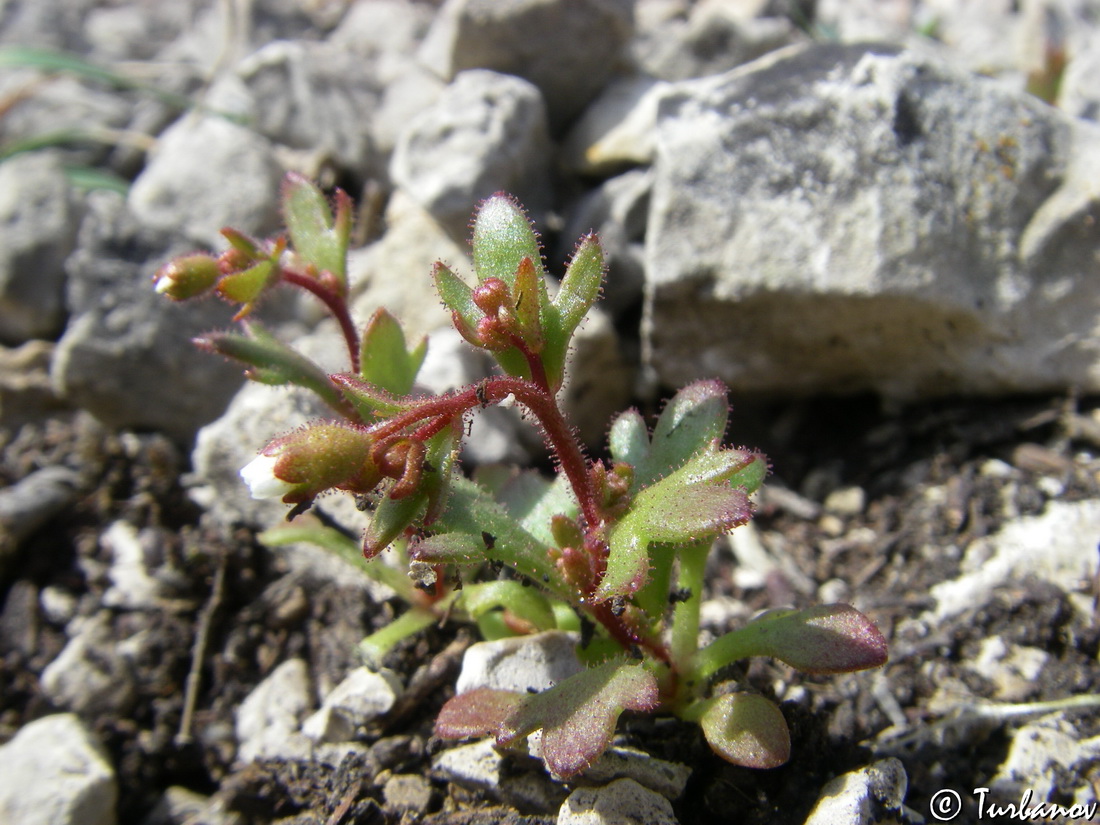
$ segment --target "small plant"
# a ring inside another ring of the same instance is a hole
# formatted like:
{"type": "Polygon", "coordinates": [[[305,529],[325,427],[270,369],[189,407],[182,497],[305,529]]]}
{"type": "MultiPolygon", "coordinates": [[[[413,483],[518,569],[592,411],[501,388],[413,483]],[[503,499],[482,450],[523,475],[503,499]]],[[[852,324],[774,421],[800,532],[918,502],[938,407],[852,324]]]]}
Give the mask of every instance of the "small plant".
{"type": "MultiPolygon", "coordinates": [[[[494,356],[503,373],[444,395],[419,395],[414,383],[426,351],[425,339],[410,346],[395,318],[380,308],[359,333],[348,312],[346,258],[352,210],[347,196],[337,191],[333,209],[316,185],[290,174],[282,191],[287,236],[261,242],[224,229],[230,249],[218,257],[202,254],[178,258],[156,273],[156,290],[179,300],[212,291],[238,305],[243,331],[207,335],[198,344],[244,363],[256,381],[303,386],[323,398],[335,415],[276,438],[241,472],[256,497],[281,497],[298,516],[323,492],[339,489],[358,497],[369,518],[360,549],[368,560],[389,552],[397,562],[367,564],[367,572],[391,587],[410,605],[408,611],[361,643],[362,657],[376,664],[399,640],[446,618],[474,621],[487,639],[554,629],[580,631],[579,653],[588,669],[538,694],[476,688],[447,701],[434,728],[443,739],[490,735],[503,747],[541,729],[543,757],[553,774],[569,778],[606,750],[623,710],[667,713],[698,723],[712,748],[731,763],[762,768],[784,764],[791,746],[782,713],[770,700],[748,692],[711,692],[713,677],[729,664],[751,656],[771,656],[810,673],[840,673],[878,666],[886,661],[886,641],[867,618],[847,604],[771,611],[699,648],[698,638],[706,559],[714,539],[751,518],[750,498],[768,472],[763,454],[722,445],[729,415],[725,387],[715,380],[692,383],[670,399],[651,431],[637,411],[622,412],[610,425],[609,461],[588,458],[558,404],[572,336],[600,293],[605,268],[600,243],[591,233],[580,240],[555,297],[549,292],[537,237],[517,202],[499,194],[481,204],[473,224],[474,285],[468,284],[440,262],[434,268],[435,287],[466,341],[494,356]],[[540,429],[555,462],[557,478],[485,469],[471,479],[458,472],[456,458],[468,416],[507,399],[520,404],[540,429]],[[248,316],[259,300],[279,284],[304,289],[316,296],[338,321],[348,350],[349,371],[332,375],[276,339],[248,316]],[[511,577],[485,574],[510,567],[511,577]]],[[[296,522],[261,534],[267,544],[308,541],[357,558],[360,546],[333,528],[296,522]]]]}

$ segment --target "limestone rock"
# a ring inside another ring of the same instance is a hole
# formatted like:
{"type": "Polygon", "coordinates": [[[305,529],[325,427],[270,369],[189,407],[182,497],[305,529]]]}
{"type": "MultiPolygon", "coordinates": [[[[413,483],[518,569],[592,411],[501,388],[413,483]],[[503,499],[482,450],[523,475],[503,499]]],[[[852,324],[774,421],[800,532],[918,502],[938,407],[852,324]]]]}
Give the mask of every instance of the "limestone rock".
{"type": "Polygon", "coordinates": [[[678,84],[662,101],[646,254],[647,290],[643,336],[649,364],[662,382],[674,386],[702,376],[719,376],[737,391],[787,394],[875,391],[886,397],[903,398],[959,392],[981,394],[1100,387],[1100,283],[1091,275],[1100,242],[1100,131],[1066,117],[1035,100],[894,47],[820,45],[776,54],[721,76],[678,84]]]}
{"type": "Polygon", "coordinates": [[[21,825],[115,825],[118,790],[114,770],[102,751],[102,747],[74,713],[43,717],[22,727],[11,740],[0,748],[0,821],[21,825]]]}
{"type": "Polygon", "coordinates": [[[413,118],[398,139],[390,167],[391,177],[456,238],[464,238],[474,204],[500,190],[514,194],[537,219],[548,208],[551,150],[544,105],[536,87],[517,77],[486,70],[470,70],[459,74],[432,105],[413,118]]]}

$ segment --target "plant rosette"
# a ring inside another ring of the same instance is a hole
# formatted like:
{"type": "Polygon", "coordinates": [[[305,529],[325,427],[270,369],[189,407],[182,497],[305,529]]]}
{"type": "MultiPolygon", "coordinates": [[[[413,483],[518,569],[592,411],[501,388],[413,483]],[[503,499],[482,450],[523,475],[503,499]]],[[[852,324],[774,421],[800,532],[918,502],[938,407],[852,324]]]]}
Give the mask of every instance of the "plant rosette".
{"type": "Polygon", "coordinates": [[[362,562],[368,574],[391,587],[409,609],[358,646],[365,662],[378,665],[400,640],[441,621],[472,621],[487,640],[551,630],[579,631],[583,671],[537,694],[480,688],[449,698],[435,722],[435,733],[446,740],[488,735],[505,748],[541,730],[541,754],[552,774],[567,779],[587,767],[608,747],[622,712],[664,713],[697,723],[713,751],[734,764],[767,769],[785,763],[791,747],[781,709],[765,697],[747,691],[713,692],[715,679],[726,666],[752,656],[770,656],[806,673],[842,673],[880,666],[887,658],[886,641],[868,618],[847,604],[770,611],[700,648],[699,627],[706,561],[715,539],[752,518],[752,497],[769,470],[762,453],[724,444],[729,414],[726,388],[718,381],[696,381],[672,396],[651,428],[636,410],[624,411],[611,422],[607,459],[588,457],[556,399],[566,375],[572,336],[599,296],[605,274],[604,253],[595,234],[581,237],[553,297],[535,231],[515,199],[500,193],[480,204],[473,223],[474,282],[468,282],[439,262],[432,273],[436,289],[464,340],[494,357],[501,373],[444,395],[420,395],[415,384],[428,342],[408,342],[397,319],[381,308],[359,329],[348,311],[347,256],[353,207],[339,191],[331,204],[313,183],[292,173],[281,190],[286,236],[260,241],[227,228],[228,251],[217,257],[200,253],[170,261],[154,278],[157,291],[179,301],[212,292],[237,305],[241,331],[209,334],[198,345],[243,363],[253,381],[306,388],[326,402],[333,416],[273,439],[241,473],[255,497],[278,497],[291,506],[287,524],[260,534],[268,546],[307,541],[362,562]],[[557,469],[555,478],[485,467],[466,477],[456,461],[468,416],[505,401],[521,404],[543,436],[557,469]],[[270,333],[252,315],[268,293],[287,286],[311,293],[337,320],[347,349],[348,370],[331,374],[270,333]],[[304,515],[318,495],[334,490],[356,496],[368,518],[361,541],[304,515]]]}

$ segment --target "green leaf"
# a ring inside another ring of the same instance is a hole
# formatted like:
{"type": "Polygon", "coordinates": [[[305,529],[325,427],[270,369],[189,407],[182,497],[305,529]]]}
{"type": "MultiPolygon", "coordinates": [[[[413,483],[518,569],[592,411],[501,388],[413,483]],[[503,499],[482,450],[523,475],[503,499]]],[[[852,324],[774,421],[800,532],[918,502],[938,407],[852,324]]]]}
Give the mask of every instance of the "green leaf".
{"type": "Polygon", "coordinates": [[[598,298],[605,273],[605,267],[603,251],[595,234],[588,234],[581,239],[562,280],[554,303],[559,311],[561,319],[561,333],[567,337],[571,336],[576,328],[598,298]]]}
{"type": "Polygon", "coordinates": [[[474,476],[477,483],[485,487],[519,524],[526,531],[538,541],[548,546],[557,544],[551,526],[553,516],[562,515],[574,521],[580,511],[567,478],[563,475],[558,476],[551,482],[534,470],[520,471],[501,465],[487,465],[477,469],[474,476]]]}
{"type": "Polygon", "coordinates": [[[650,569],[649,546],[655,543],[692,543],[712,538],[748,520],[752,511],[745,487],[730,482],[751,475],[749,468],[760,460],[756,454],[732,450],[698,453],[679,469],[638,493],[627,512],[610,531],[607,570],[596,592],[597,598],[604,599],[636,593],[645,583],[650,569]]]}
{"type": "Polygon", "coordinates": [[[226,275],[218,282],[217,292],[229,302],[242,304],[242,308],[236,316],[237,320],[247,314],[264,291],[278,276],[278,271],[273,261],[263,260],[244,270],[226,275]]]}
{"type": "Polygon", "coordinates": [[[452,482],[452,492],[445,508],[434,526],[441,532],[460,532],[484,541],[484,534],[492,537],[492,549],[487,547],[482,551],[484,560],[499,561],[537,582],[560,598],[572,602],[577,595],[565,585],[548,554],[548,547],[525,529],[490,493],[476,483],[456,474],[452,482]]]}
{"type": "Polygon", "coordinates": [[[388,496],[383,497],[375,509],[371,521],[364,534],[363,553],[367,559],[372,559],[384,550],[423,514],[428,504],[428,493],[421,488],[413,493],[400,499],[394,499],[388,496]]]}
{"type": "Polygon", "coordinates": [[[521,261],[515,275],[515,286],[513,292],[515,299],[515,313],[520,329],[520,335],[530,351],[536,354],[543,349],[544,343],[540,318],[541,313],[540,294],[545,288],[532,258],[525,257],[521,261]]]}
{"type": "Polygon", "coordinates": [[[301,174],[290,172],[285,177],[282,189],[282,204],[284,221],[295,251],[306,264],[310,265],[318,272],[328,272],[335,276],[345,292],[347,284],[346,267],[350,207],[345,198],[339,200],[342,218],[338,224],[323,193],[314,183],[301,174]]]}
{"type": "Polygon", "coordinates": [[[764,769],[777,767],[786,763],[790,755],[790,736],[784,717],[777,706],[763,696],[747,693],[730,693],[708,700],[699,722],[707,742],[718,755],[731,763],[745,767],[764,769]]]}
{"type": "Polygon", "coordinates": [[[305,356],[278,340],[256,322],[243,324],[246,334],[230,333],[216,333],[195,340],[196,344],[203,348],[237,360],[251,367],[246,374],[253,380],[270,385],[296,385],[311,390],[335,410],[344,413],[342,396],[323,369],[305,356]]]}
{"type": "Polygon", "coordinates": [[[612,458],[616,461],[628,463],[636,468],[645,458],[650,448],[650,441],[645,421],[638,411],[632,409],[619,415],[612,424],[609,436],[609,447],[612,458]]]}
{"type": "Polygon", "coordinates": [[[479,284],[490,278],[498,278],[507,284],[511,292],[515,294],[517,272],[524,258],[530,259],[534,267],[538,282],[538,289],[541,295],[540,306],[547,300],[540,247],[533,227],[516,200],[508,195],[499,192],[479,205],[474,221],[472,248],[474,265],[479,284]]]}
{"type": "Polygon", "coordinates": [[[706,678],[728,663],[752,656],[767,656],[778,659],[803,672],[825,674],[850,672],[881,666],[888,660],[888,646],[882,634],[864,614],[847,604],[830,604],[811,607],[804,610],[780,609],[762,614],[744,627],[718,638],[697,654],[695,668],[698,679],[706,678]]]}
{"type": "Polygon", "coordinates": [[[554,614],[547,599],[538,591],[515,580],[503,580],[477,584],[465,585],[458,598],[457,605],[463,608],[476,620],[489,611],[499,609],[507,609],[521,619],[528,622],[540,631],[554,629],[556,625],[554,614]]]}
{"type": "Polygon", "coordinates": [[[397,396],[407,395],[412,388],[427,351],[427,338],[423,337],[411,350],[407,346],[403,331],[397,319],[384,308],[378,308],[372,316],[363,334],[361,347],[360,372],[362,379],[397,396]]]}
{"type": "Polygon", "coordinates": [[[571,777],[588,767],[609,745],[619,717],[624,710],[653,711],[659,702],[656,680],[643,666],[612,661],[584,671],[539,694],[528,694],[480,688],[455,696],[444,705],[435,724],[435,734],[442,738],[460,738],[490,734],[495,736],[498,745],[507,746],[536,730],[542,729],[542,757],[553,774],[562,778],[571,777]]]}
{"type": "Polygon", "coordinates": [[[330,381],[342,390],[344,395],[354,408],[363,423],[373,423],[382,417],[395,415],[406,409],[406,406],[393,397],[390,393],[371,383],[367,382],[352,374],[343,373],[329,375],[330,381]]]}
{"type": "Polygon", "coordinates": [[[625,710],[650,711],[656,708],[659,700],[656,679],[644,666],[610,662],[570,677],[547,691],[533,695],[508,716],[497,739],[498,743],[505,746],[542,728],[542,757],[553,774],[566,779],[584,769],[606,749],[614,733],[619,715],[625,710]]]}
{"type": "Polygon", "coordinates": [[[681,389],[667,404],[656,423],[646,458],[635,465],[634,489],[642,488],[686,463],[692,456],[703,450],[712,449],[720,442],[727,424],[729,408],[726,387],[720,382],[711,380],[695,382],[681,389]]]}
{"type": "Polygon", "coordinates": [[[451,312],[455,327],[466,340],[475,347],[484,348],[477,332],[477,326],[483,315],[482,311],[474,304],[471,287],[441,262],[437,262],[433,269],[433,279],[438,293],[443,303],[451,312]]]}

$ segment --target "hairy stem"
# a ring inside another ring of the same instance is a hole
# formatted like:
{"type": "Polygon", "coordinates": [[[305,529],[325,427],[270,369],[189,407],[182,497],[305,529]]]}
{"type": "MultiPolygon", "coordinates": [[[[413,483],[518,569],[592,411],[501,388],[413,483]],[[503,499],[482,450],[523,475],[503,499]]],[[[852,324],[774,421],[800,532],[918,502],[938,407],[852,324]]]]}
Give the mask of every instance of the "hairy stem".
{"type": "Polygon", "coordinates": [[[359,338],[346,301],[344,297],[327,288],[317,280],[293,268],[282,268],[282,276],[285,281],[308,291],[324,303],[339,324],[348,350],[353,374],[358,374],[360,365],[360,345],[359,338]]]}
{"type": "Polygon", "coordinates": [[[601,520],[588,468],[588,462],[572,430],[560,410],[552,394],[532,381],[506,376],[494,376],[476,385],[449,395],[431,398],[407,411],[372,426],[372,433],[382,438],[395,434],[421,421],[431,418],[455,419],[472,409],[485,404],[500,402],[511,396],[529,410],[538,420],[562,471],[569,480],[588,525],[598,526],[601,520]]]}

